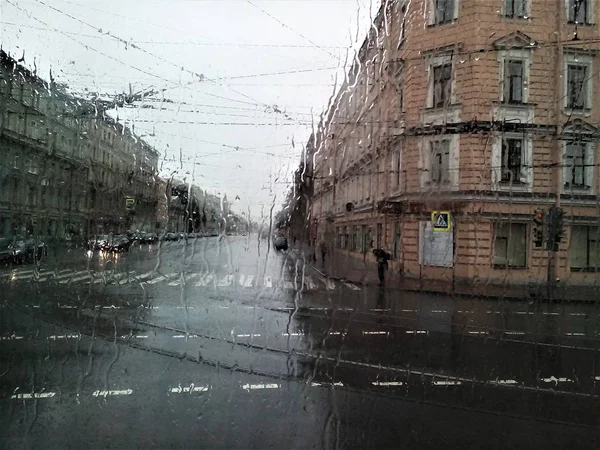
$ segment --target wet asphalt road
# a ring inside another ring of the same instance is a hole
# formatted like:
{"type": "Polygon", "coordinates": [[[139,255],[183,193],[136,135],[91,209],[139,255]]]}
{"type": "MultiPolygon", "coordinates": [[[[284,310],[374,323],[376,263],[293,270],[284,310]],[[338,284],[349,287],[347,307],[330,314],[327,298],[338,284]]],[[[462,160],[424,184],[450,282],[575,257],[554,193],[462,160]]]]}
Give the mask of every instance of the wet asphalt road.
{"type": "Polygon", "coordinates": [[[0,325],[0,440],[10,448],[148,448],[297,448],[436,447],[449,444],[491,448],[562,447],[567,444],[595,448],[599,434],[600,367],[597,359],[599,312],[597,305],[491,301],[407,293],[325,279],[291,254],[275,252],[254,236],[213,238],[133,249],[124,255],[87,254],[79,250],[56,252],[40,266],[6,267],[0,271],[2,298],[0,325]]]}

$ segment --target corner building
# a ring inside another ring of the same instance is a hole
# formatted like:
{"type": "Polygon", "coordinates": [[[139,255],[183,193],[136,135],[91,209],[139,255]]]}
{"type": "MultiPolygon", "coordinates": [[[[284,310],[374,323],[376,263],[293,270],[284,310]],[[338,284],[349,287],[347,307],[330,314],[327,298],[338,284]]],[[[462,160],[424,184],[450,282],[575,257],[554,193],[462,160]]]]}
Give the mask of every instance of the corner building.
{"type": "Polygon", "coordinates": [[[372,258],[371,248],[381,247],[393,254],[391,269],[404,277],[478,284],[514,284],[543,283],[551,279],[572,284],[593,285],[600,283],[600,205],[599,201],[600,83],[600,0],[397,0],[383,1],[373,25],[319,129],[314,160],[314,190],[311,219],[319,237],[335,243],[335,251],[356,258],[372,258]],[[536,245],[534,216],[541,210],[546,222],[551,206],[563,210],[562,232],[557,251],[546,251],[549,232],[544,225],[542,246],[536,245]],[[431,212],[448,210],[451,219],[450,232],[432,231],[431,212]]]}

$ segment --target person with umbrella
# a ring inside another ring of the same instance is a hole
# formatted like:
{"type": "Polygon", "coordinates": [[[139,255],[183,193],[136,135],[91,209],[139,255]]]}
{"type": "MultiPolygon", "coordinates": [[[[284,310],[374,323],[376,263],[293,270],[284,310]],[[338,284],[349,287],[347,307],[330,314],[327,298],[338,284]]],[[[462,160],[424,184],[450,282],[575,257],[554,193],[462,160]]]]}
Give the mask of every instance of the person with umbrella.
{"type": "Polygon", "coordinates": [[[378,248],[373,250],[373,254],[375,255],[377,263],[377,267],[378,275],[380,281],[380,285],[383,285],[385,277],[385,272],[388,268],[388,262],[391,258],[391,255],[382,249],[378,248]]]}

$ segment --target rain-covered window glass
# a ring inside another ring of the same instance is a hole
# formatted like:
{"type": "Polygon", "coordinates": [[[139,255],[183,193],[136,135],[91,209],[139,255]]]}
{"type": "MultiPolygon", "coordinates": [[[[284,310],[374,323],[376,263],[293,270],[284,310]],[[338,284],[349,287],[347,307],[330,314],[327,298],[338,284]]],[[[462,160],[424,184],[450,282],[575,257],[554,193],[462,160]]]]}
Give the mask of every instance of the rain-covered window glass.
{"type": "Polygon", "coordinates": [[[593,0],[567,0],[568,4],[568,21],[571,23],[578,23],[582,24],[591,23],[590,8],[590,2],[593,0]]]}
{"type": "Polygon", "coordinates": [[[435,23],[440,24],[450,22],[454,19],[455,15],[455,0],[433,0],[435,7],[435,23]]]}
{"type": "Polygon", "coordinates": [[[527,234],[527,225],[522,223],[500,222],[494,222],[494,233],[495,237],[494,244],[494,265],[498,267],[519,268],[525,268],[526,264],[527,234]]]}
{"type": "Polygon", "coordinates": [[[521,18],[525,16],[525,6],[526,2],[531,0],[505,0],[505,16],[515,18],[521,18]]]}
{"type": "Polygon", "coordinates": [[[523,151],[524,147],[523,143],[523,139],[508,138],[503,140],[502,153],[502,174],[501,181],[508,183],[519,183],[524,181],[523,161],[524,159],[523,151]]]}
{"type": "Polygon", "coordinates": [[[590,107],[587,104],[587,93],[589,82],[587,78],[588,66],[584,65],[569,64],[567,72],[567,107],[577,110],[581,110],[590,107]]]}
{"type": "Polygon", "coordinates": [[[401,244],[400,237],[400,224],[399,220],[394,222],[393,235],[393,257],[394,259],[398,259],[400,255],[401,244]]]}
{"type": "Polygon", "coordinates": [[[430,181],[432,185],[440,186],[450,183],[449,157],[450,149],[450,140],[443,140],[441,141],[433,141],[430,143],[431,159],[430,157],[431,165],[430,169],[431,173],[430,181]]]}
{"type": "Polygon", "coordinates": [[[586,161],[586,154],[587,144],[582,142],[571,142],[566,144],[564,162],[565,166],[564,175],[564,182],[565,186],[576,187],[582,188],[590,185],[590,180],[586,179],[587,166],[586,161]]]}
{"type": "Polygon", "coordinates": [[[569,251],[569,262],[571,271],[600,271],[600,228],[596,226],[581,226],[577,225],[572,227],[571,232],[569,251]]]}
{"type": "Polygon", "coordinates": [[[433,107],[439,108],[448,106],[451,102],[452,71],[452,64],[445,64],[440,66],[435,66],[433,69],[433,107]]]}
{"type": "Polygon", "coordinates": [[[509,60],[505,62],[505,93],[504,98],[505,102],[512,104],[519,104],[523,102],[523,61],[519,60],[509,60]]]}

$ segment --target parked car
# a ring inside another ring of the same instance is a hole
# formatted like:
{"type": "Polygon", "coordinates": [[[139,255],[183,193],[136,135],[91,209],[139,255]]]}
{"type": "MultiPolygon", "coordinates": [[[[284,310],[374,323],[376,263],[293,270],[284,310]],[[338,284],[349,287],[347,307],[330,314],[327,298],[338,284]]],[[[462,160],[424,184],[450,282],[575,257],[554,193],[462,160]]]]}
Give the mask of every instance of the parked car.
{"type": "Polygon", "coordinates": [[[100,250],[107,249],[109,241],[112,239],[111,235],[97,235],[88,240],[88,249],[91,250],[100,250]]]}
{"type": "Polygon", "coordinates": [[[127,235],[117,235],[112,237],[112,239],[108,242],[107,249],[111,251],[118,252],[129,251],[131,246],[134,241],[130,239],[127,235]]]}
{"type": "Polygon", "coordinates": [[[179,239],[180,238],[178,233],[169,232],[164,235],[163,238],[164,241],[178,241],[179,239]]]}
{"type": "Polygon", "coordinates": [[[288,242],[286,237],[284,236],[275,236],[273,240],[273,243],[275,250],[279,251],[284,250],[282,251],[287,251],[288,249],[288,242]]]}
{"type": "Polygon", "coordinates": [[[144,233],[144,235],[141,242],[149,244],[156,243],[159,239],[157,234],[155,233],[144,233]]]}
{"type": "Polygon", "coordinates": [[[5,263],[9,263],[22,264],[28,262],[34,262],[40,260],[48,254],[47,246],[43,241],[37,238],[31,237],[16,236],[12,238],[4,238],[0,239],[0,262],[5,263]]]}

